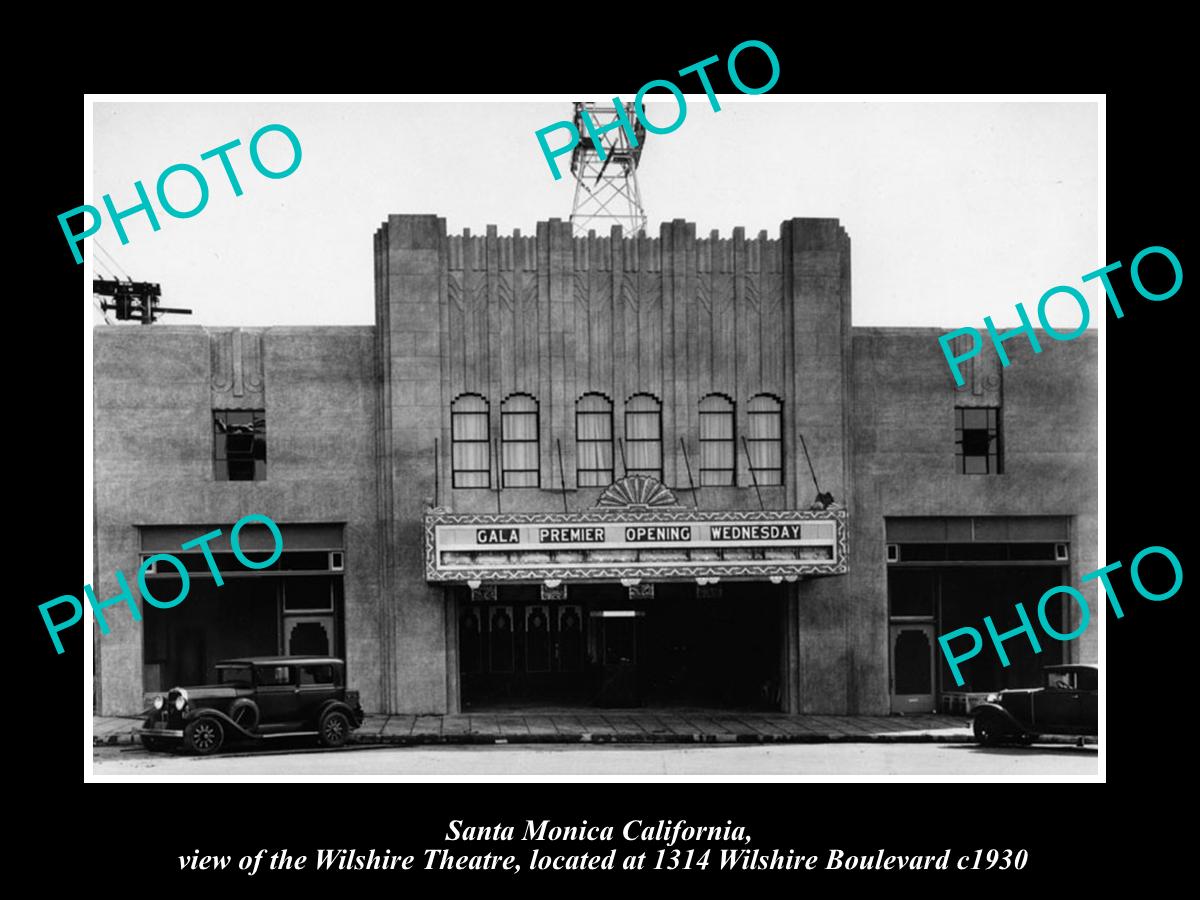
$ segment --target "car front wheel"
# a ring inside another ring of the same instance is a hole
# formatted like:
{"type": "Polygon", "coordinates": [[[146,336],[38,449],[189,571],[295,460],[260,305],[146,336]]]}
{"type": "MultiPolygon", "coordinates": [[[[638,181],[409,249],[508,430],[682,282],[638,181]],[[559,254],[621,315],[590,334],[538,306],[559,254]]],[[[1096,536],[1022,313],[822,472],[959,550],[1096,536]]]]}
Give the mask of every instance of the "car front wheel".
{"type": "Polygon", "coordinates": [[[321,719],[319,730],[320,741],[323,746],[330,747],[341,747],[346,741],[350,731],[350,722],[344,713],[335,710],[328,713],[321,719]]]}
{"type": "Polygon", "coordinates": [[[985,746],[995,746],[1010,737],[1007,725],[999,715],[993,712],[985,711],[974,718],[973,728],[976,741],[985,746]]]}
{"type": "Polygon", "coordinates": [[[140,741],[144,749],[151,752],[160,752],[167,749],[166,743],[163,739],[145,735],[141,735],[140,741]]]}
{"type": "Polygon", "coordinates": [[[214,718],[207,717],[194,720],[184,728],[183,737],[184,743],[188,750],[199,755],[207,755],[217,752],[223,744],[224,734],[223,729],[219,721],[214,718]]]}

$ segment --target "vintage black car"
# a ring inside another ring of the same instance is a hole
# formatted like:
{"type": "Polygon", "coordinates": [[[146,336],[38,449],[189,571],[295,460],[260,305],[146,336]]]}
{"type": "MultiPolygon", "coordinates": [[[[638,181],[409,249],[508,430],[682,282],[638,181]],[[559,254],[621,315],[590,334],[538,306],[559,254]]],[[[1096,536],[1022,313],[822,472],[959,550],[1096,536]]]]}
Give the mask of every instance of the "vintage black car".
{"type": "Polygon", "coordinates": [[[1003,743],[1031,743],[1040,735],[1096,736],[1098,731],[1098,666],[1084,664],[1063,664],[1043,667],[1043,687],[1005,690],[988,696],[986,702],[975,707],[972,712],[975,738],[983,745],[993,745],[1003,743]]]}
{"type": "Polygon", "coordinates": [[[154,698],[152,709],[148,709],[143,727],[137,732],[143,745],[150,750],[165,750],[179,745],[196,754],[215,754],[227,741],[242,739],[259,740],[312,734],[326,747],[341,746],[364,719],[357,692],[345,688],[343,660],[326,657],[255,657],[220,661],[216,665],[218,684],[175,688],[154,698]]]}

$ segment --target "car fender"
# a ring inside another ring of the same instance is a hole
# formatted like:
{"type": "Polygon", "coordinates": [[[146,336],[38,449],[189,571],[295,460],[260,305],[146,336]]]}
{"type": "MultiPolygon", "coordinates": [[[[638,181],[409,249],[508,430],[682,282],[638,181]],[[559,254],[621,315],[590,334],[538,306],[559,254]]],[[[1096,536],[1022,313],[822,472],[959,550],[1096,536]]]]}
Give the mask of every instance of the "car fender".
{"type": "Polygon", "coordinates": [[[355,710],[343,701],[335,699],[331,699],[322,704],[317,713],[315,721],[319,724],[322,718],[330,711],[335,710],[342,712],[346,715],[350,722],[352,729],[358,728],[361,723],[360,715],[355,712],[355,710]]]}
{"type": "Polygon", "coordinates": [[[993,712],[999,715],[1019,733],[1026,733],[1030,731],[1027,725],[1018,720],[1015,716],[1001,705],[993,703],[983,703],[974,707],[972,711],[972,716],[977,717],[985,712],[993,712]]]}
{"type": "Polygon", "coordinates": [[[248,738],[257,738],[257,735],[243,728],[222,711],[210,708],[201,708],[185,711],[183,718],[187,722],[206,717],[216,718],[234,732],[248,738]]]}
{"type": "Polygon", "coordinates": [[[228,712],[229,718],[234,718],[240,710],[244,709],[249,711],[251,715],[250,721],[241,726],[243,731],[252,731],[257,728],[261,720],[261,711],[258,705],[253,700],[248,697],[240,697],[231,703],[228,712]]]}

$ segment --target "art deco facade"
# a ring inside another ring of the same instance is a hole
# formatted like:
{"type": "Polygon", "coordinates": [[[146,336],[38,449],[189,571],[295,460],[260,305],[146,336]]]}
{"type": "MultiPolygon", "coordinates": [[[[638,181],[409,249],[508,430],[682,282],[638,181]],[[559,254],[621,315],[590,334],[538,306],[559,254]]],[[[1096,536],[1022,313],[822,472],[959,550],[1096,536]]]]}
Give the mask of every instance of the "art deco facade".
{"type": "MultiPolygon", "coordinates": [[[[234,570],[217,591],[200,554],[182,555],[193,574],[190,598],[170,611],[143,607],[144,622],[120,621],[96,643],[99,711],[138,712],[146,691],[209,679],[216,659],[254,653],[329,653],[346,657],[348,678],[369,711],[440,713],[518,705],[715,706],[820,713],[879,713],[939,708],[951,694],[1030,682],[1042,662],[1095,659],[1095,630],[1066,645],[1048,641],[1040,657],[1015,649],[1009,669],[984,654],[963,667],[968,683],[959,690],[936,655],[936,635],[993,614],[999,628],[1055,584],[1075,584],[1096,566],[1096,341],[1091,334],[1036,355],[1010,347],[1011,367],[977,356],[965,385],[956,390],[936,338],[946,330],[851,327],[851,241],[836,219],[784,221],[777,237],[704,236],[683,220],[663,225],[658,237],[572,236],[564,221],[539,222],[534,235],[450,235],[435,215],[390,216],[377,233],[375,326],[303,328],[99,327],[95,339],[96,584],[98,597],[116,594],[115,568],[131,574],[152,553],[177,551],[182,542],[256,512],[280,524],[285,551],[278,564],[260,572],[234,570]]],[[[170,593],[170,573],[147,576],[170,593]]]]}

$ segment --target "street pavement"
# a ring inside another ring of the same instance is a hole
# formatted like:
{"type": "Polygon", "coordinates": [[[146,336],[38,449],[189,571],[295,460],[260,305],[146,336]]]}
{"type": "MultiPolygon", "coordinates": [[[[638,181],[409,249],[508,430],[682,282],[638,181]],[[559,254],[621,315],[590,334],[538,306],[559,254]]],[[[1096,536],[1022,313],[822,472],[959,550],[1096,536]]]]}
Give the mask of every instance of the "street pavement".
{"type": "MultiPolygon", "coordinates": [[[[408,745],[555,743],[663,743],[667,744],[756,743],[819,743],[829,741],[944,742],[973,740],[970,720],[963,715],[853,716],[796,715],[768,712],[737,712],[689,708],[590,710],[544,708],[536,711],[515,711],[438,716],[370,715],[351,736],[350,743],[408,745]]],[[[141,726],[141,719],[93,716],[93,744],[136,743],[132,731],[141,726]]]]}
{"type": "Polygon", "coordinates": [[[367,747],[320,751],[297,747],[284,752],[255,751],[202,758],[173,754],[151,753],[136,747],[109,745],[93,748],[94,779],[188,779],[326,777],[377,778],[429,777],[450,779],[481,778],[613,776],[824,776],[839,777],[906,776],[931,777],[944,776],[1013,779],[1093,780],[1097,774],[1097,747],[1053,746],[983,748],[971,743],[912,743],[741,744],[713,745],[611,745],[592,747],[578,745],[544,744],[520,747],[479,745],[428,747],[367,747]]]}

